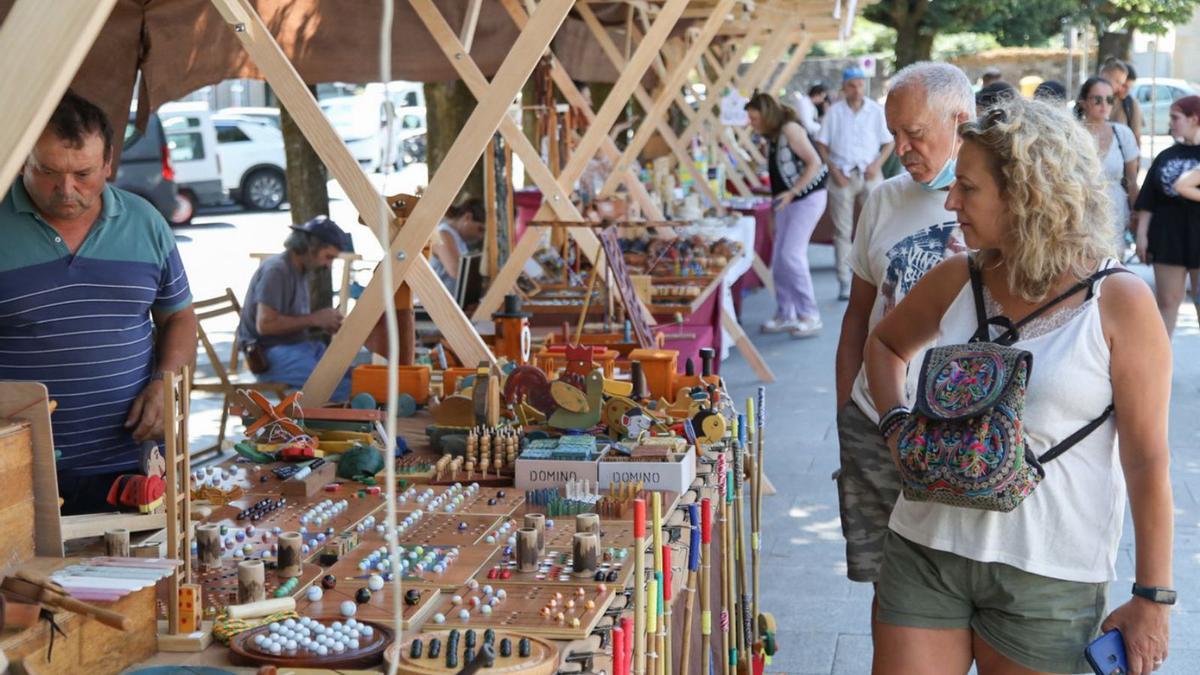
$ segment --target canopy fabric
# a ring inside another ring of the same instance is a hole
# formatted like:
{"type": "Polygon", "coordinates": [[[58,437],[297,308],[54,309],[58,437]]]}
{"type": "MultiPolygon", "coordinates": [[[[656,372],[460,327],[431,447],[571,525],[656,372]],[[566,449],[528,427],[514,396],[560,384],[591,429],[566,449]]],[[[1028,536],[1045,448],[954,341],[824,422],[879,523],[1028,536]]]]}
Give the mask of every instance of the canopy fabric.
{"type": "MultiPolygon", "coordinates": [[[[232,78],[263,78],[210,0],[119,0],[73,81],[72,89],[100,105],[120,127],[131,104],[139,70],[142,78],[137,98],[148,111],[202,87],[232,78]]],[[[300,75],[308,83],[339,82],[365,83],[379,80],[378,39],[382,10],[379,2],[364,0],[251,0],[254,6],[300,75]]],[[[459,79],[407,1],[395,2],[392,79],[433,82],[459,79]]],[[[581,20],[572,18],[563,26],[552,47],[570,74],[581,81],[614,82],[618,75],[581,20]]],[[[519,32],[499,1],[483,1],[471,56],[489,78],[499,67],[519,32]]],[[[469,3],[464,0],[434,0],[450,25],[456,28],[463,24],[469,3]]],[[[619,24],[625,7],[616,5],[602,15],[607,22],[619,24]]],[[[0,0],[0,22],[5,18],[16,0],[0,0]]],[[[623,30],[613,30],[614,41],[624,45],[623,30]]]]}

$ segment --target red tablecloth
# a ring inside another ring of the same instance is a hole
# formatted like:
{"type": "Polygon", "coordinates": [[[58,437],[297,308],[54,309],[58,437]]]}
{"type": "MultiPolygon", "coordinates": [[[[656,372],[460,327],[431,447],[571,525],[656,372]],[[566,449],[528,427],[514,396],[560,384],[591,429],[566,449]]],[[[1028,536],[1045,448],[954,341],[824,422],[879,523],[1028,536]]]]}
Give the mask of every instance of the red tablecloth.
{"type": "MultiPolygon", "coordinates": [[[[663,332],[666,337],[665,348],[678,351],[678,370],[683,373],[687,359],[691,358],[698,374],[701,366],[699,351],[703,348],[712,348],[720,356],[722,347],[721,312],[721,292],[718,290],[710,295],[695,312],[685,317],[683,324],[668,323],[670,317],[655,314],[660,323],[653,329],[663,332]]],[[[719,357],[714,364],[714,368],[719,375],[720,363],[719,357]]]]}

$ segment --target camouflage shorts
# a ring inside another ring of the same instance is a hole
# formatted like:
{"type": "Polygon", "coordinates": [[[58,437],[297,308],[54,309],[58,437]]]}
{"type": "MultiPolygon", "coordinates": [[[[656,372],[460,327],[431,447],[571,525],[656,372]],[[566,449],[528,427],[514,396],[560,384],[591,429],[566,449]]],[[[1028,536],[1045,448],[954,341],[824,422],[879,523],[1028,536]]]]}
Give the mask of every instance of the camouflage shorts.
{"type": "Polygon", "coordinates": [[[900,492],[900,477],[878,428],[854,402],[848,402],[838,413],[837,422],[840,451],[840,469],[836,474],[842,530],[846,543],[847,572],[850,580],[877,583],[883,559],[883,546],[891,513],[900,492]]]}

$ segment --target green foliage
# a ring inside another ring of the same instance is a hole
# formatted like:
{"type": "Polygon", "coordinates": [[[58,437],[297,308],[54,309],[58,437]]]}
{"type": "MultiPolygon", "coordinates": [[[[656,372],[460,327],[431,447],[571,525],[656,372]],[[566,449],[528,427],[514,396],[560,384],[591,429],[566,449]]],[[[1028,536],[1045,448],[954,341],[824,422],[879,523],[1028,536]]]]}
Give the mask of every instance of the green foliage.
{"type": "Polygon", "coordinates": [[[1200,0],[1106,0],[1093,8],[1089,6],[1084,12],[1086,18],[1090,19],[1102,29],[1109,29],[1114,24],[1125,30],[1135,30],[1145,33],[1163,35],[1172,25],[1187,23],[1200,4],[1200,0]]]}
{"type": "Polygon", "coordinates": [[[932,60],[937,61],[945,61],[960,56],[982,52],[999,47],[1000,43],[994,35],[982,33],[949,33],[936,36],[933,43],[932,60]]]}
{"type": "Polygon", "coordinates": [[[891,51],[894,47],[896,39],[896,30],[861,17],[856,17],[851,37],[846,41],[844,53],[842,43],[838,40],[828,40],[815,42],[810,51],[810,55],[816,57],[839,56],[862,56],[891,51]]]}
{"type": "MultiPolygon", "coordinates": [[[[915,28],[919,32],[928,34],[951,33],[992,33],[1001,45],[1021,45],[1041,42],[1061,30],[1061,20],[1082,8],[1080,0],[939,0],[935,4],[929,0],[882,0],[866,7],[863,14],[868,19],[898,30],[915,28]]],[[[1158,0],[1144,0],[1151,3],[1158,0]]]]}

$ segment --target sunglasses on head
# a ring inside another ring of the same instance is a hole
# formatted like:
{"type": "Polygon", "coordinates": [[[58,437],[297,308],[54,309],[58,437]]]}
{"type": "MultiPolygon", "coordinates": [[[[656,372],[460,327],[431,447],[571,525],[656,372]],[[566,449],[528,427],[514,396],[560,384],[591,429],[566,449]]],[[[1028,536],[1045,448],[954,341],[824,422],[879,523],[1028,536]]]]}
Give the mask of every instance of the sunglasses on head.
{"type": "Polygon", "coordinates": [[[1095,95],[1090,97],[1091,102],[1095,105],[1099,105],[1103,103],[1106,103],[1111,106],[1115,103],[1115,97],[1111,95],[1104,96],[1095,95]]]}

